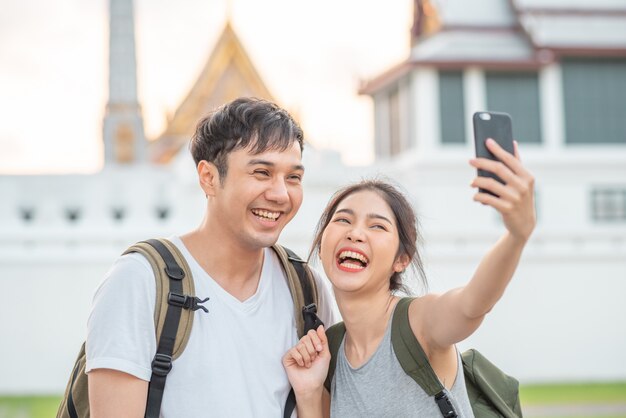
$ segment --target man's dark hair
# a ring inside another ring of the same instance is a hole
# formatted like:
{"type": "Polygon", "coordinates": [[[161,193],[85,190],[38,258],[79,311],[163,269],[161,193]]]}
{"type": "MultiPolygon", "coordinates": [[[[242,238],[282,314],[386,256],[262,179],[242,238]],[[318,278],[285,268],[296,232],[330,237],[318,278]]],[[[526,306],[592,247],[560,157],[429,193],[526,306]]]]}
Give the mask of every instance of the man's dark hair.
{"type": "Polygon", "coordinates": [[[227,160],[228,154],[236,150],[251,146],[251,154],[258,154],[270,150],[284,151],[293,145],[296,140],[302,152],[304,139],[302,130],[289,113],[275,104],[266,100],[246,97],[242,97],[219,107],[199,122],[190,143],[190,150],[195,162],[196,167],[202,159],[212,163],[217,167],[222,183],[227,173],[227,160]]]}

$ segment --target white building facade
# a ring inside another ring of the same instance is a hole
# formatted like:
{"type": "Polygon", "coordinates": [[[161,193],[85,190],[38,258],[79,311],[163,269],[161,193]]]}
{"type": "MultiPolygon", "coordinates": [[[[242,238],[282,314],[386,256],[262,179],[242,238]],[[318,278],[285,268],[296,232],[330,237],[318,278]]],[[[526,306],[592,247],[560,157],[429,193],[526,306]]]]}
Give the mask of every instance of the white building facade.
{"type": "Polygon", "coordinates": [[[620,359],[626,347],[626,310],[622,301],[626,291],[626,4],[622,1],[503,0],[459,1],[416,1],[411,53],[405,61],[362,86],[361,92],[372,96],[375,105],[377,167],[402,182],[415,200],[424,228],[430,286],[440,291],[465,282],[481,256],[503,230],[498,217],[490,210],[473,203],[468,185],[474,173],[465,161],[474,154],[472,114],[482,110],[503,111],[512,114],[514,135],[519,142],[523,161],[536,177],[538,224],[510,288],[479,330],[461,346],[477,346],[509,372],[524,381],[593,380],[625,380],[626,363],[620,359]]]}
{"type": "MultiPolygon", "coordinates": [[[[362,92],[372,96],[375,104],[377,162],[370,167],[345,168],[336,154],[306,148],[305,200],[299,213],[283,234],[280,242],[306,256],[315,224],[333,190],[360,177],[383,175],[401,185],[415,204],[424,234],[424,255],[431,291],[441,291],[466,283],[482,256],[504,230],[495,211],[473,202],[469,184],[475,172],[466,162],[473,155],[471,113],[480,110],[501,110],[511,113],[523,160],[536,177],[538,225],[508,291],[478,332],[460,346],[478,348],[497,364],[523,382],[625,380],[626,320],[626,28],[626,9],[619,1],[601,0],[592,7],[570,1],[565,9],[558,0],[480,0],[468,5],[467,1],[417,2],[412,51],[406,62],[364,85],[362,92]]],[[[186,149],[171,164],[159,166],[125,159],[126,164],[112,163],[97,175],[37,176],[0,176],[0,185],[0,323],[0,394],[62,392],[85,332],[92,293],[115,258],[136,240],[185,232],[199,224],[205,203],[186,149]]],[[[127,150],[113,155],[142,156],[141,148],[131,148],[126,133],[117,139],[127,150]]],[[[140,120],[140,106],[136,105],[129,120],[140,120]]]]}

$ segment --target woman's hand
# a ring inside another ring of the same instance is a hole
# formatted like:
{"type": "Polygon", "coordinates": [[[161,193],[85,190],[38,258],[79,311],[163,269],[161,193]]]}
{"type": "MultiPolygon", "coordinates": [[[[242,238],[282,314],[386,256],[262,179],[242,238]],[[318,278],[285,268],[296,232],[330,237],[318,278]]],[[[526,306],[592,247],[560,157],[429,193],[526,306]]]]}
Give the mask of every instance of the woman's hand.
{"type": "Polygon", "coordinates": [[[469,161],[473,167],[491,172],[499,176],[506,184],[502,184],[493,178],[477,176],[472,182],[471,186],[487,190],[498,196],[478,192],[474,196],[474,200],[493,207],[501,213],[506,228],[515,239],[526,242],[535,227],[536,219],[534,197],[534,176],[521,164],[517,142],[513,142],[515,155],[512,155],[499,146],[493,139],[487,139],[486,146],[500,161],[494,161],[482,158],[473,159],[469,161]]]}
{"type": "Polygon", "coordinates": [[[331,357],[325,332],[324,327],[320,325],[317,330],[311,330],[304,336],[300,340],[295,346],[287,352],[283,358],[283,365],[287,373],[290,382],[298,399],[305,397],[319,396],[320,402],[324,382],[326,378],[331,357]]]}

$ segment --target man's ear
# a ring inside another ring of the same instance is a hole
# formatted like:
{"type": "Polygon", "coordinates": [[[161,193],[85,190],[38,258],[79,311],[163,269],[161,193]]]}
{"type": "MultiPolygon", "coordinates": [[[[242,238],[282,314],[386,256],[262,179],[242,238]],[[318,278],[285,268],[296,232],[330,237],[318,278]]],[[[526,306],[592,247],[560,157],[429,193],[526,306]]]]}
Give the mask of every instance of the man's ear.
{"type": "Polygon", "coordinates": [[[215,196],[215,191],[220,184],[219,172],[214,164],[209,162],[205,160],[203,160],[198,163],[197,169],[198,177],[200,185],[206,196],[215,196]]]}
{"type": "Polygon", "coordinates": [[[405,270],[406,268],[410,263],[410,259],[407,254],[403,254],[399,256],[398,256],[395,262],[394,263],[393,268],[395,272],[399,273],[405,270]]]}

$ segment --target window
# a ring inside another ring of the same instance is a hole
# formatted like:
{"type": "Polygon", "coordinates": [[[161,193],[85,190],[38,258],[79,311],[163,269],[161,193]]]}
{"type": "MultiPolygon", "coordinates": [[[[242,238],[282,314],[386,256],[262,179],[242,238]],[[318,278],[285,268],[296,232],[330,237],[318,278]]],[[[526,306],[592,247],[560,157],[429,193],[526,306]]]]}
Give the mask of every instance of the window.
{"type": "Polygon", "coordinates": [[[66,208],[65,211],[65,215],[68,221],[72,223],[73,223],[77,222],[80,218],[81,214],[81,210],[79,208],[75,207],[70,207],[72,208],[66,208]]]}
{"type": "Polygon", "coordinates": [[[592,217],[594,221],[607,222],[622,222],[626,221],[626,187],[622,188],[607,188],[596,188],[592,190],[592,217]]]}
{"type": "Polygon", "coordinates": [[[562,66],[565,115],[566,144],[626,144],[626,59],[569,59],[563,61],[562,66]]]}
{"type": "Polygon", "coordinates": [[[124,219],[125,215],[125,211],[124,208],[120,207],[116,207],[112,208],[112,215],[115,221],[120,222],[124,219]]]}
{"type": "Polygon", "coordinates": [[[168,218],[170,214],[170,210],[169,207],[165,206],[157,206],[155,210],[156,211],[156,215],[159,220],[164,221],[168,218]]]}
{"type": "Polygon", "coordinates": [[[463,74],[459,71],[441,71],[439,74],[439,96],[441,140],[442,144],[460,144],[465,143],[465,115],[463,85],[463,74]]]}
{"type": "Polygon", "coordinates": [[[32,221],[33,220],[35,215],[35,211],[34,208],[30,207],[21,207],[19,211],[20,213],[20,217],[21,217],[23,221],[27,223],[32,221]]]}
{"type": "Polygon", "coordinates": [[[513,121],[513,131],[514,139],[521,143],[541,143],[539,87],[537,73],[514,72],[487,72],[485,76],[487,104],[488,110],[510,113],[513,121]]]}
{"type": "Polygon", "coordinates": [[[390,155],[393,156],[399,154],[402,150],[400,127],[400,97],[398,89],[394,89],[389,96],[389,127],[390,149],[390,155]]]}

